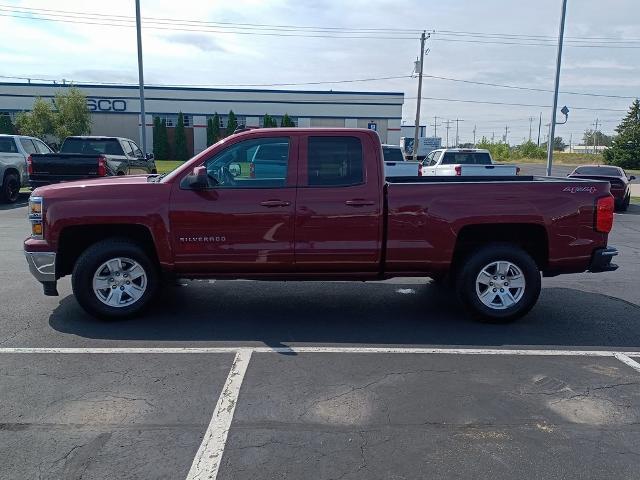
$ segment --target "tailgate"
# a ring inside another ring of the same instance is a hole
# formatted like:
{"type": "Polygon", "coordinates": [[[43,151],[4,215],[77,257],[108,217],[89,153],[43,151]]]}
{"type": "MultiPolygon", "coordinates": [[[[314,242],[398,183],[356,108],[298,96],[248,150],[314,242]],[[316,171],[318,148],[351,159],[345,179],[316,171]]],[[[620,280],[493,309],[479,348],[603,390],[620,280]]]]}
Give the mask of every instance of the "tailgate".
{"type": "Polygon", "coordinates": [[[98,177],[98,166],[100,155],[72,154],[33,154],[31,157],[31,172],[30,176],[33,180],[39,177],[55,177],[61,180],[68,180],[94,177],[98,177]]]}
{"type": "Polygon", "coordinates": [[[519,168],[515,165],[460,165],[461,169],[461,175],[466,176],[514,176],[518,174],[519,168]]]}

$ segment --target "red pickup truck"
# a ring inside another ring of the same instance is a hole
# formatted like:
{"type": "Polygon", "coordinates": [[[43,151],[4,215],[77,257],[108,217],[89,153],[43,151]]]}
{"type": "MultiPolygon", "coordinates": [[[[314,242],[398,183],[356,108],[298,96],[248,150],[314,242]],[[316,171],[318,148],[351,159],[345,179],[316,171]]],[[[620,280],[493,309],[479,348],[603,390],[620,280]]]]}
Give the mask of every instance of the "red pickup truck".
{"type": "Polygon", "coordinates": [[[132,316],[149,304],[165,277],[278,280],[374,280],[403,276],[428,276],[454,287],[464,305],[480,319],[502,323],[520,317],[532,308],[540,294],[541,274],[552,276],[563,273],[612,271],[618,267],[610,262],[617,251],[606,243],[612,226],[614,205],[608,182],[565,178],[503,177],[384,177],[383,156],[378,134],[365,129],[254,129],[236,134],[215,144],[168,175],[114,177],[57,184],[36,189],[30,198],[29,213],[33,232],[23,245],[31,272],[43,284],[45,295],[57,295],[56,280],[71,273],[73,291],[82,308],[99,317],[132,316]]]}

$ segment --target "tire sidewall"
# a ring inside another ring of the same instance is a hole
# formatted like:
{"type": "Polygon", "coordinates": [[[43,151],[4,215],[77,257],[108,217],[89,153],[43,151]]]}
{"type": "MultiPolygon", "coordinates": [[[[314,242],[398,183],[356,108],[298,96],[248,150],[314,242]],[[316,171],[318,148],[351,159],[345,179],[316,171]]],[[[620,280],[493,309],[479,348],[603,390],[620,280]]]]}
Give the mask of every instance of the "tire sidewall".
{"type": "Polygon", "coordinates": [[[141,248],[130,242],[124,241],[105,241],[93,245],[83,252],[75,264],[72,276],[72,288],[78,302],[88,313],[104,320],[130,317],[142,311],[149,303],[156,293],[159,282],[158,269],[141,248]],[[97,269],[105,262],[115,257],[125,257],[137,261],[145,271],[147,278],[147,286],[144,294],[138,301],[131,305],[123,307],[112,307],[101,302],[93,291],[93,277],[97,269]]]}
{"type": "Polygon", "coordinates": [[[14,203],[18,200],[19,196],[20,182],[18,176],[13,173],[8,173],[4,178],[2,184],[2,200],[8,203],[14,203]],[[17,188],[17,192],[14,198],[11,195],[11,184],[14,183],[17,188]]]}
{"type": "Polygon", "coordinates": [[[534,260],[523,250],[517,247],[509,245],[496,244],[482,248],[468,258],[462,270],[458,284],[458,296],[465,307],[473,313],[476,318],[489,323],[505,323],[516,319],[526,314],[535,304],[540,294],[541,284],[540,272],[534,260]],[[521,270],[525,278],[525,290],[523,296],[514,306],[501,310],[493,309],[483,304],[476,294],[476,277],[485,266],[497,260],[503,260],[511,262],[521,270]]]}

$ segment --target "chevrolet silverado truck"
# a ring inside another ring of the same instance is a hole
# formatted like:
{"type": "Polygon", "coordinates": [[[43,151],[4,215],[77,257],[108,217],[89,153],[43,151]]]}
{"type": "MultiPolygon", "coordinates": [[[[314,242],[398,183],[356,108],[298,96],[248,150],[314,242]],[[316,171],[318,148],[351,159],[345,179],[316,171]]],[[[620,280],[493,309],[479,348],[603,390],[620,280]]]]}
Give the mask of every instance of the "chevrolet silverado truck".
{"type": "Polygon", "coordinates": [[[164,278],[198,278],[273,280],[376,280],[394,277],[429,277],[454,286],[461,301],[477,318],[500,323],[521,317],[535,305],[541,289],[541,275],[616,270],[611,261],[617,250],[606,244],[612,226],[614,202],[607,182],[577,179],[515,176],[497,177],[384,177],[382,149],[378,135],[370,130],[281,128],[251,130],[232,135],[208,148],[169,174],[114,177],[57,184],[36,189],[30,198],[29,211],[32,233],[23,244],[30,271],[43,285],[45,295],[57,295],[56,280],[70,274],[73,292],[81,307],[97,317],[110,318],[135,315],[151,302],[164,278]],[[240,163],[249,164],[258,147],[279,149],[286,143],[286,168],[243,176],[240,163]]]}
{"type": "Polygon", "coordinates": [[[140,174],[146,173],[151,174],[157,171],[152,154],[145,157],[140,149],[132,140],[117,137],[79,136],[74,136],[65,138],[58,153],[38,154],[32,154],[27,159],[29,183],[32,188],[57,183],[97,177],[140,174]]]}
{"type": "Polygon", "coordinates": [[[519,167],[515,165],[506,165],[494,164],[490,152],[484,149],[470,149],[449,148],[445,149],[437,149],[428,154],[424,161],[419,175],[426,176],[499,176],[518,175],[520,171],[519,167]]]}
{"type": "Polygon", "coordinates": [[[614,166],[590,165],[578,166],[571,174],[567,175],[570,178],[578,178],[608,181],[610,184],[611,193],[614,197],[616,210],[622,211],[626,211],[629,206],[631,198],[631,193],[630,184],[636,177],[632,175],[628,176],[622,168],[614,166]]]}

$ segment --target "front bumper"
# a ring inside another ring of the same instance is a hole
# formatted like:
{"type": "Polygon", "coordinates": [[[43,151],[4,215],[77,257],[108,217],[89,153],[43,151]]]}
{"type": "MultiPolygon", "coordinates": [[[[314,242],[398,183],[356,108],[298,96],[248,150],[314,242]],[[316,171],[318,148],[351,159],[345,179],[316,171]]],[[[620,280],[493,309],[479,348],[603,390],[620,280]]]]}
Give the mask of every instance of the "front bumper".
{"type": "Polygon", "coordinates": [[[25,256],[31,273],[38,281],[42,283],[45,295],[50,296],[57,296],[58,294],[56,287],[56,274],[55,270],[56,258],[56,253],[52,252],[31,252],[25,251],[25,256]]]}
{"type": "Polygon", "coordinates": [[[618,250],[613,247],[607,247],[605,248],[600,248],[594,251],[590,265],[587,271],[595,273],[602,272],[613,271],[618,269],[618,265],[611,263],[614,256],[618,255],[618,250]]]}

